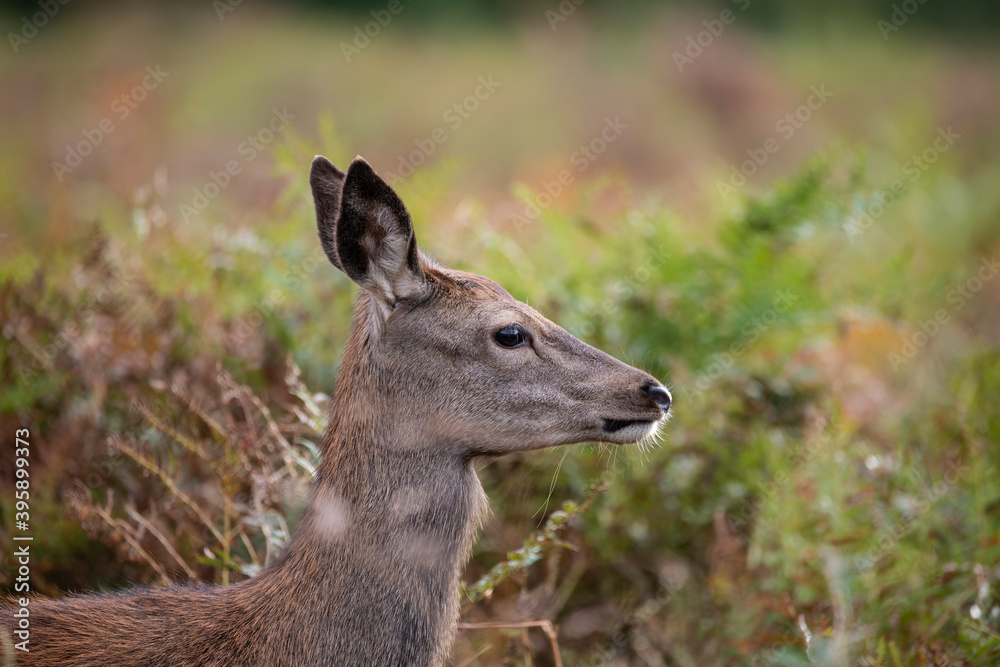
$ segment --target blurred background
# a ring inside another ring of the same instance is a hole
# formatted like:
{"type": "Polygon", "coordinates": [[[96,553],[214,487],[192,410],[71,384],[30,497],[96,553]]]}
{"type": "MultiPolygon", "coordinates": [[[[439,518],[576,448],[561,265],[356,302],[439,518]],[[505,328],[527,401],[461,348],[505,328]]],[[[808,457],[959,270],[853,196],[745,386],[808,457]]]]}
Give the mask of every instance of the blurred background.
{"type": "MultiPolygon", "coordinates": [[[[455,665],[555,665],[645,665],[993,665],[1000,659],[1000,73],[1000,6],[987,2],[737,0],[716,2],[318,2],[67,3],[40,0],[4,4],[0,112],[0,433],[30,428],[34,589],[50,594],[194,580],[227,583],[253,575],[279,552],[300,513],[350,321],[354,289],[319,250],[307,180],[311,157],[322,152],[343,168],[360,153],[395,187],[411,210],[422,249],[444,264],[490,276],[577,336],[664,379],[674,391],[675,414],[657,448],[585,446],[506,457],[478,470],[493,507],[464,578],[462,621],[515,626],[461,629],[452,657],[455,665]]],[[[0,536],[9,540],[15,510],[13,456],[0,457],[0,536]]],[[[10,549],[4,549],[0,580],[11,591],[10,549]]]]}

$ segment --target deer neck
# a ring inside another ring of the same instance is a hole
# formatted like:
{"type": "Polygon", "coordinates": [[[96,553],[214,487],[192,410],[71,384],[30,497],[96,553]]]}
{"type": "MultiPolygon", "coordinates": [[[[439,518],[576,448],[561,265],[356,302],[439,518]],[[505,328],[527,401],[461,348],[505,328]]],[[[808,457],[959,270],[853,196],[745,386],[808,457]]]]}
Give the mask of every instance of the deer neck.
{"type": "MultiPolygon", "coordinates": [[[[392,420],[393,411],[372,408],[379,405],[377,398],[339,385],[330,424],[324,437],[324,453],[308,507],[297,532],[274,566],[261,575],[262,585],[294,589],[300,602],[295,606],[311,624],[328,625],[331,653],[337,655],[372,640],[368,650],[381,657],[377,664],[439,665],[445,662],[458,621],[458,582],[487,502],[471,461],[442,446],[430,447],[392,420]]],[[[341,664],[353,664],[345,657],[341,664]]]]}

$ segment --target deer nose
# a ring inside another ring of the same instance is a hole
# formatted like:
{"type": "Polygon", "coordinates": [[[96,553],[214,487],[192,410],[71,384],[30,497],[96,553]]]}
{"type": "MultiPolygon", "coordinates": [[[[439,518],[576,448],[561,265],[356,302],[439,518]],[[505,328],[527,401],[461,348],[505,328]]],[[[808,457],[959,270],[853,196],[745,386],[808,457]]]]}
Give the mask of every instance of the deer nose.
{"type": "Polygon", "coordinates": [[[672,400],[670,393],[663,386],[657,385],[648,385],[644,388],[646,392],[658,407],[665,412],[667,412],[671,406],[672,400]]]}

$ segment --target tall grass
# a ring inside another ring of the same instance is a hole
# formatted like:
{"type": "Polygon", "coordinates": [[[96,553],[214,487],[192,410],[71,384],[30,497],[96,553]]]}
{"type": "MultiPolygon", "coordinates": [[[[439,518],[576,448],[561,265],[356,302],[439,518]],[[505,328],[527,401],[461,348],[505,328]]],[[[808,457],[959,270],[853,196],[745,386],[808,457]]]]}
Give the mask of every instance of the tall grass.
{"type": "MultiPolygon", "coordinates": [[[[623,190],[621,179],[597,177],[525,229],[496,229],[467,204],[441,241],[429,215],[450,192],[454,168],[429,169],[400,186],[424,246],[443,261],[491,276],[585,339],[652,371],[674,387],[676,415],[660,450],[577,448],[503,459],[479,470],[495,510],[466,575],[465,621],[472,623],[553,620],[566,664],[604,664],[624,656],[634,664],[986,664],[1000,656],[997,525],[1000,356],[978,326],[997,287],[987,279],[957,307],[940,285],[965,285],[1000,244],[997,231],[970,218],[947,251],[907,243],[893,248],[886,238],[913,238],[908,211],[890,212],[860,245],[843,228],[874,186],[861,161],[843,152],[813,158],[797,175],[696,231],[663,205],[617,196],[618,206],[595,215],[592,202],[623,190]],[[950,317],[904,364],[891,362],[942,307],[950,317]]],[[[321,391],[330,391],[350,318],[351,286],[317,253],[303,171],[314,152],[346,157],[328,120],[320,147],[292,133],[277,153],[277,174],[290,184],[265,222],[239,229],[186,225],[166,213],[155,226],[97,224],[43,270],[28,250],[2,267],[4,328],[0,356],[5,378],[2,421],[36,424],[44,455],[35,520],[49,528],[37,546],[34,574],[40,590],[191,580],[225,583],[256,574],[280,550],[301,508],[323,418],[321,391]]],[[[464,629],[455,653],[459,665],[551,660],[549,644],[525,629],[464,629]]]]}

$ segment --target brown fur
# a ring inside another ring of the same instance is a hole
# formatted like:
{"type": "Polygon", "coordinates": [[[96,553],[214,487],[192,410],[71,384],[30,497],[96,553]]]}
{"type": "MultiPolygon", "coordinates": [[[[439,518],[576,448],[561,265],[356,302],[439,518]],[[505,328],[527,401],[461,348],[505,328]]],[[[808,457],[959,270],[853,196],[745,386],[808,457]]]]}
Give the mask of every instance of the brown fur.
{"type": "MultiPolygon", "coordinates": [[[[408,213],[393,191],[358,157],[345,175],[322,157],[315,159],[311,177],[321,241],[331,261],[364,288],[342,364],[322,448],[322,460],[302,524],[281,556],[257,577],[228,587],[187,586],[32,601],[30,653],[17,652],[19,664],[63,666],[302,666],[443,665],[446,661],[458,618],[458,582],[487,502],[472,465],[475,457],[587,441],[630,443],[655,431],[669,407],[669,396],[654,378],[584,344],[485,278],[435,266],[418,253],[408,213]],[[511,325],[521,326],[531,343],[511,350],[493,340],[497,331],[511,325]]],[[[11,608],[2,610],[4,632],[12,627],[11,608]]]]}

